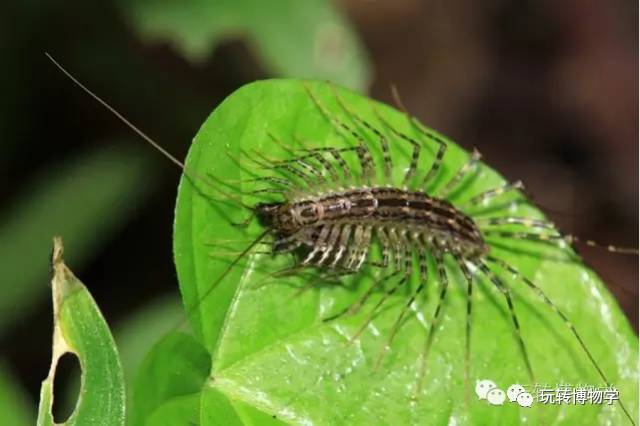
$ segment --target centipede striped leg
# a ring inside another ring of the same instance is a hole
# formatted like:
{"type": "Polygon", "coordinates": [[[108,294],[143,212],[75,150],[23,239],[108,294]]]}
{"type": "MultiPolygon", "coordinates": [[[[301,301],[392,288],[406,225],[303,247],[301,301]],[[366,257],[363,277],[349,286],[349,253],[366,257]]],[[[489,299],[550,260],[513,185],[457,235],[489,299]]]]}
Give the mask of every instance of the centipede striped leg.
{"type": "MultiPolygon", "coordinates": [[[[512,274],[516,278],[523,282],[548,306],[561,318],[565,325],[574,336],[603,381],[605,382],[607,386],[611,386],[611,383],[606,376],[587,347],[574,325],[568,318],[546,295],[543,290],[532,281],[526,277],[516,269],[504,261],[492,256],[487,256],[486,260],[498,266],[512,274]]],[[[622,401],[619,398],[617,401],[624,413],[634,425],[636,424],[622,401]]]]}
{"type": "MultiPolygon", "coordinates": [[[[357,313],[360,309],[368,300],[375,290],[384,284],[387,280],[392,279],[402,272],[402,255],[399,247],[395,246],[387,246],[384,251],[394,251],[396,261],[393,264],[393,273],[380,279],[376,279],[374,283],[357,300],[335,315],[325,318],[324,321],[332,321],[346,314],[352,315],[357,313]]],[[[345,225],[342,232],[339,247],[342,246],[342,248],[338,253],[333,263],[337,263],[345,251],[344,246],[345,234],[350,234],[351,225],[345,225]]],[[[380,236],[384,231],[381,226],[377,231],[377,235],[380,236]]],[[[385,240],[389,245],[389,240],[385,238],[385,240]]]]}
{"type": "Polygon", "coordinates": [[[430,140],[435,141],[438,145],[438,150],[435,158],[426,176],[423,178],[421,187],[425,189],[429,182],[434,179],[437,175],[441,166],[442,162],[447,150],[447,146],[446,142],[432,132],[424,129],[413,118],[411,121],[414,125],[424,136],[430,140]]]}
{"type": "Polygon", "coordinates": [[[386,232],[383,226],[377,226],[376,229],[376,235],[381,244],[382,254],[382,267],[385,268],[389,265],[390,260],[391,248],[391,244],[386,232]]]}
{"type": "Polygon", "coordinates": [[[484,274],[496,287],[503,295],[507,303],[515,330],[519,346],[523,355],[528,373],[532,383],[535,383],[535,378],[526,346],[522,336],[520,326],[514,306],[510,291],[498,276],[487,267],[486,263],[480,260],[477,260],[472,263],[484,273],[484,274]]]}
{"type": "Polygon", "coordinates": [[[325,248],[326,241],[328,237],[332,227],[331,225],[324,225],[320,230],[319,235],[315,241],[313,248],[301,262],[304,266],[310,264],[318,253],[322,252],[325,248]]]}
{"type": "Polygon", "coordinates": [[[481,156],[480,152],[474,149],[469,159],[447,183],[443,186],[441,190],[437,191],[435,194],[443,198],[448,198],[459,183],[471,172],[477,169],[477,166],[482,156],[481,156]]]}
{"type": "Polygon", "coordinates": [[[355,265],[351,269],[358,271],[362,266],[368,255],[371,245],[372,230],[372,226],[365,226],[364,229],[363,240],[360,246],[358,255],[357,256],[355,265]]]}
{"type": "Polygon", "coordinates": [[[308,174],[297,168],[293,166],[291,162],[286,161],[284,162],[270,159],[258,152],[254,150],[254,155],[259,158],[265,161],[269,164],[265,169],[280,170],[286,171],[302,180],[304,183],[308,192],[315,193],[314,188],[317,188],[317,181],[308,174]]]}
{"type": "Polygon", "coordinates": [[[338,248],[334,256],[334,258],[330,265],[331,267],[335,267],[340,263],[343,258],[344,254],[347,253],[347,246],[352,234],[352,225],[346,223],[342,228],[339,239],[338,244],[338,248]]]}
{"type": "Polygon", "coordinates": [[[352,175],[349,166],[341,154],[348,152],[355,152],[360,148],[356,146],[357,147],[339,148],[327,147],[311,149],[303,149],[303,151],[310,153],[299,158],[306,158],[312,156],[317,156],[325,167],[325,168],[329,169],[333,179],[344,186],[350,186],[354,184],[352,175]],[[337,163],[342,174],[343,178],[341,180],[336,173],[335,167],[327,160],[319,154],[321,153],[328,153],[337,163]]]}
{"type": "Polygon", "coordinates": [[[556,231],[555,225],[549,221],[525,217],[503,216],[497,217],[476,218],[475,221],[484,231],[484,226],[518,225],[520,225],[529,228],[552,230],[556,231]]]}
{"type": "Polygon", "coordinates": [[[409,167],[405,173],[402,184],[405,188],[409,184],[411,180],[415,175],[417,171],[419,157],[422,149],[422,145],[418,141],[399,131],[389,124],[374,107],[374,111],[378,119],[383,125],[388,130],[399,139],[408,143],[412,146],[412,153],[409,167]]]}
{"type": "Polygon", "coordinates": [[[352,235],[353,239],[353,243],[347,247],[347,255],[344,259],[341,266],[346,269],[353,269],[353,265],[356,260],[357,255],[363,242],[364,227],[361,225],[354,225],[354,231],[352,235]]]}
{"type": "Polygon", "coordinates": [[[316,266],[320,266],[324,264],[329,258],[338,242],[338,240],[342,231],[342,227],[338,225],[331,227],[331,231],[327,239],[326,247],[323,250],[321,257],[315,262],[316,266]]]}
{"type": "Polygon", "coordinates": [[[282,254],[292,252],[297,249],[302,245],[301,241],[297,239],[290,239],[284,238],[279,240],[275,240],[272,246],[273,253],[278,254],[282,254]]]}
{"type": "Polygon", "coordinates": [[[409,281],[412,273],[412,262],[411,251],[406,245],[401,252],[402,254],[403,272],[401,277],[396,284],[389,288],[382,296],[370,312],[369,314],[358,329],[350,339],[351,342],[355,341],[372,321],[377,312],[392,295],[409,281]]]}
{"type": "Polygon", "coordinates": [[[335,90],[333,87],[334,93],[338,103],[344,112],[354,121],[367,129],[376,135],[380,144],[381,150],[382,150],[384,171],[384,184],[390,184],[393,167],[392,159],[390,153],[387,137],[374,126],[368,122],[346,106],[342,101],[340,97],[335,90]]]}
{"type": "MultiPolygon", "coordinates": [[[[326,178],[323,174],[307,161],[306,162],[307,158],[311,158],[311,156],[306,156],[302,157],[298,156],[291,159],[278,161],[276,164],[296,164],[298,165],[316,178],[316,183],[323,186],[326,182],[326,178]]],[[[293,155],[295,154],[293,149],[287,146],[278,138],[274,135],[272,133],[268,132],[269,137],[277,144],[287,151],[289,154],[293,155]]]]}
{"type": "MultiPolygon", "coordinates": [[[[554,234],[546,234],[525,232],[505,231],[490,229],[487,230],[483,229],[484,236],[488,238],[495,237],[499,237],[505,239],[512,239],[550,243],[563,241],[569,244],[578,242],[582,242],[588,246],[602,249],[614,253],[634,255],[639,255],[638,249],[618,246],[601,244],[592,240],[582,240],[571,234],[563,234],[555,228],[553,224],[549,222],[525,218],[505,218],[505,223],[517,223],[529,228],[536,228],[556,231],[554,234]]],[[[495,221],[500,218],[494,218],[495,221]]]]}
{"type": "Polygon", "coordinates": [[[492,199],[510,191],[519,190],[524,190],[524,184],[520,181],[516,181],[514,182],[509,182],[504,184],[499,187],[485,191],[471,198],[468,202],[464,204],[461,208],[465,208],[477,206],[481,203],[486,202],[492,199]]]}
{"type": "MultiPolygon", "coordinates": [[[[306,167],[313,167],[307,160],[312,159],[316,160],[322,167],[329,174],[331,178],[330,182],[339,182],[340,178],[334,165],[321,155],[325,153],[330,153],[335,160],[339,163],[342,169],[347,168],[347,164],[340,154],[347,152],[353,152],[360,148],[353,147],[337,149],[332,147],[316,148],[309,148],[305,146],[302,148],[297,148],[285,145],[281,140],[276,139],[283,148],[292,154],[292,158],[285,160],[281,160],[275,163],[290,164],[300,161],[306,164],[306,167]],[[298,155],[296,151],[306,153],[303,155],[298,155]]],[[[296,139],[299,144],[304,145],[303,140],[296,139]]],[[[314,169],[314,174],[320,173],[321,176],[323,173],[314,169]]]]}
{"type": "Polygon", "coordinates": [[[411,296],[404,305],[401,311],[393,325],[386,342],[381,347],[377,358],[374,365],[374,371],[378,370],[385,354],[390,347],[399,329],[406,314],[416,299],[422,292],[428,282],[428,277],[427,256],[424,247],[418,245],[419,275],[419,284],[411,296]]]}
{"type": "Polygon", "coordinates": [[[426,374],[427,359],[439,321],[442,308],[447,292],[449,283],[447,274],[445,269],[444,260],[441,252],[437,250],[433,250],[433,256],[434,256],[440,282],[440,292],[438,300],[432,319],[421,357],[421,362],[418,379],[416,383],[415,396],[416,396],[421,392],[423,379],[426,374]]]}
{"type": "Polygon", "coordinates": [[[483,232],[485,238],[489,239],[493,237],[498,237],[502,239],[510,239],[546,243],[556,245],[561,242],[568,242],[565,236],[558,233],[552,234],[548,234],[525,232],[506,231],[496,230],[487,230],[483,232]]]}
{"type": "Polygon", "coordinates": [[[303,159],[310,158],[314,159],[329,175],[330,178],[326,181],[326,186],[335,188],[335,186],[339,184],[341,180],[339,175],[334,164],[326,159],[326,158],[322,155],[328,151],[325,149],[321,149],[307,148],[304,142],[300,139],[296,139],[297,143],[304,146],[304,147],[299,150],[307,154],[300,157],[298,157],[303,159]]]}
{"type": "Polygon", "coordinates": [[[370,185],[375,175],[375,171],[372,156],[367,145],[361,135],[329,112],[316,97],[306,84],[305,88],[313,102],[323,115],[329,122],[338,134],[348,141],[348,139],[343,132],[347,132],[351,136],[357,140],[356,152],[361,166],[360,183],[370,185]]]}
{"type": "Polygon", "coordinates": [[[465,379],[465,400],[468,402],[470,387],[470,348],[471,334],[472,320],[473,280],[474,278],[464,260],[458,255],[453,255],[462,272],[467,284],[466,301],[465,341],[465,353],[464,357],[465,373],[464,375],[465,379]]]}

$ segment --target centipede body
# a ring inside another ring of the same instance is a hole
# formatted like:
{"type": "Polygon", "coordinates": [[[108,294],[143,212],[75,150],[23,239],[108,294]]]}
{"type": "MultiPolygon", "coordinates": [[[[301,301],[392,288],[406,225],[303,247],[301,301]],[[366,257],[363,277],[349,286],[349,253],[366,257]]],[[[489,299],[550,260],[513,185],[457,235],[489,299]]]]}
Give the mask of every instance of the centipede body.
{"type": "Polygon", "coordinates": [[[460,257],[475,258],[482,256],[489,250],[473,220],[456,209],[446,200],[430,197],[421,192],[413,192],[396,188],[376,187],[348,191],[318,198],[280,204],[275,209],[260,209],[261,219],[272,224],[281,239],[274,244],[280,248],[285,240],[290,240],[290,247],[308,246],[310,253],[303,262],[317,266],[338,267],[357,272],[363,265],[368,249],[375,239],[383,246],[383,252],[388,253],[396,247],[407,244],[442,253],[448,252],[460,257]]]}

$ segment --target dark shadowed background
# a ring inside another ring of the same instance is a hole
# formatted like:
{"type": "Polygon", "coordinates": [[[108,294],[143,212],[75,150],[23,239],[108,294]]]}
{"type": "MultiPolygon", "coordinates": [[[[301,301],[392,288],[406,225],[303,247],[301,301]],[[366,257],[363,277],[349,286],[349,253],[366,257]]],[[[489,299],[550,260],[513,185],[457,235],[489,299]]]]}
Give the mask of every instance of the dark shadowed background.
{"type": "MultiPolygon", "coordinates": [[[[72,1],[13,2],[5,6],[0,21],[0,44],[3,48],[0,87],[0,279],[0,382],[17,389],[23,403],[35,411],[40,384],[49,369],[52,326],[48,263],[52,235],[64,236],[68,262],[93,294],[114,332],[125,358],[140,359],[135,344],[146,348],[161,331],[141,337],[139,330],[170,328],[180,314],[171,243],[172,220],[179,170],[132,135],[131,131],[74,86],[44,57],[47,50],[73,73],[181,159],[199,127],[214,107],[235,89],[255,79],[277,76],[331,79],[391,103],[390,84],[398,86],[405,105],[427,125],[439,130],[466,148],[478,147],[487,162],[511,180],[522,179],[549,215],[564,231],[602,242],[634,247],[638,246],[638,2],[600,0],[510,1],[383,1],[369,0],[315,1],[276,0],[267,11],[259,0],[195,2],[150,1],[90,2],[72,1]]],[[[583,247],[582,255],[608,284],[637,331],[638,318],[638,257],[617,255],[583,247]]]]}

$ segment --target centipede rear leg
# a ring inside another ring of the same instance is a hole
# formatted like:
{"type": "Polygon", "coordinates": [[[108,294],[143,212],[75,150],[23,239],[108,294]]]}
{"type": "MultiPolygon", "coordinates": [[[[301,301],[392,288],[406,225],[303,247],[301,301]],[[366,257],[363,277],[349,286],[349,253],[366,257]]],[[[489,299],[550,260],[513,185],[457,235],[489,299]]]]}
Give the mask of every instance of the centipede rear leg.
{"type": "Polygon", "coordinates": [[[366,317],[360,326],[352,336],[350,340],[351,342],[355,341],[372,321],[378,312],[388,300],[392,296],[401,288],[409,282],[412,274],[412,257],[411,248],[405,245],[400,251],[401,255],[401,262],[403,266],[400,275],[400,279],[393,285],[385,291],[366,317]]]}
{"type": "Polygon", "coordinates": [[[434,249],[431,245],[432,250],[431,251],[434,257],[440,283],[440,291],[438,300],[432,318],[421,356],[420,368],[414,394],[414,398],[417,398],[422,389],[423,380],[426,374],[428,356],[440,318],[444,302],[448,289],[449,281],[444,262],[442,248],[439,247],[434,249]]]}
{"type": "Polygon", "coordinates": [[[405,316],[415,301],[424,290],[428,283],[428,273],[427,254],[424,247],[419,246],[417,247],[419,267],[419,283],[415,290],[403,306],[397,318],[394,322],[387,338],[387,339],[381,347],[377,358],[374,364],[374,371],[378,370],[382,362],[384,356],[389,349],[403,322],[405,316]]]}

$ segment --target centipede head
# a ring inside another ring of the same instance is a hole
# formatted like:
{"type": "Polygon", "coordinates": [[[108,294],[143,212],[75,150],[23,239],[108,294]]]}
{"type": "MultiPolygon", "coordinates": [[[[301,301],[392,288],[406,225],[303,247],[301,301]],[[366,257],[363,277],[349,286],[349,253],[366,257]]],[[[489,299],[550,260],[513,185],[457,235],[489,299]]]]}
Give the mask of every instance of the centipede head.
{"type": "Polygon", "coordinates": [[[264,203],[260,202],[255,205],[253,210],[260,224],[266,227],[271,227],[274,225],[275,219],[282,204],[283,203],[278,202],[264,203]]]}
{"type": "Polygon", "coordinates": [[[272,202],[268,203],[257,203],[253,210],[259,222],[262,226],[274,229],[275,233],[284,236],[293,234],[300,229],[300,224],[295,219],[290,205],[282,202],[272,202]]]}

